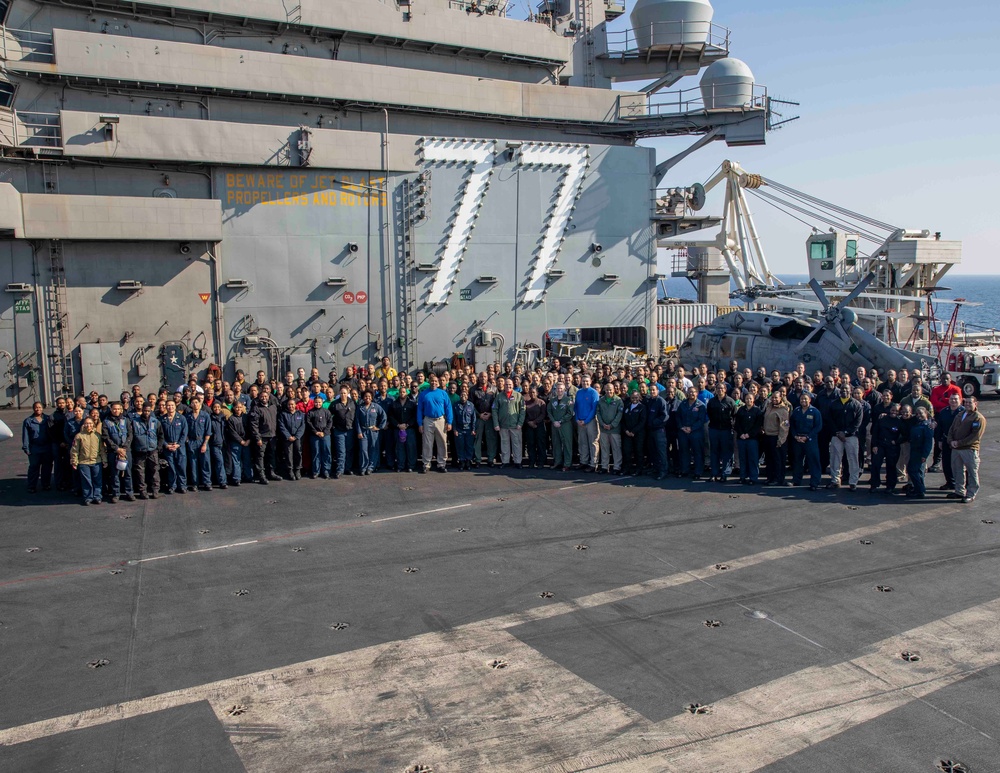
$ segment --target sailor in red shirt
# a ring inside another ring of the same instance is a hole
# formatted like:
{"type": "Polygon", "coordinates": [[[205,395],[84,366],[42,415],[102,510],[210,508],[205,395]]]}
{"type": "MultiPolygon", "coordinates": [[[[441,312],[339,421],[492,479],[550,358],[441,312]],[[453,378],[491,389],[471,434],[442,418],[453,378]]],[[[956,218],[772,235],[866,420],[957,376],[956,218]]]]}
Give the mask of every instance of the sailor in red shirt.
{"type": "MultiPolygon", "coordinates": [[[[963,396],[961,388],[953,383],[950,373],[942,372],[939,385],[932,388],[929,399],[936,415],[948,407],[950,397],[953,393],[961,400],[963,396]]],[[[932,465],[928,468],[928,472],[938,472],[942,452],[940,439],[935,439],[935,443],[932,461],[932,465]]]]}
{"type": "Polygon", "coordinates": [[[949,399],[951,394],[955,394],[962,398],[962,392],[961,388],[953,383],[950,373],[944,371],[941,376],[939,385],[932,388],[929,398],[936,415],[936,413],[948,407],[949,399]]]}

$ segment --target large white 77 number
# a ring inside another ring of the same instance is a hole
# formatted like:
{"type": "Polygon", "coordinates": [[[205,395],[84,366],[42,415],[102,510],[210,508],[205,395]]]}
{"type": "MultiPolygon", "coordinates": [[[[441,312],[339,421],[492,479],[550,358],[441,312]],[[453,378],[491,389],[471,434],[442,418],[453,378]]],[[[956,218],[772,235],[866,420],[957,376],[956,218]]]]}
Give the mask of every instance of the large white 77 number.
{"type": "Polygon", "coordinates": [[[541,300],[547,285],[548,274],[559,254],[576,202],[580,195],[589,159],[589,148],[585,145],[552,144],[544,143],[524,143],[518,156],[518,166],[557,166],[563,168],[555,203],[547,214],[543,239],[534,256],[530,278],[522,296],[522,303],[533,303],[541,300]]]}
{"type": "MultiPolygon", "coordinates": [[[[496,142],[491,140],[471,140],[431,138],[422,142],[423,160],[429,162],[467,164],[460,204],[451,223],[449,233],[427,302],[428,306],[446,304],[457,278],[462,257],[468,247],[472,230],[487,191],[496,156],[496,142]]],[[[525,143],[519,148],[516,166],[563,167],[556,200],[546,217],[544,236],[533,258],[530,277],[520,300],[525,303],[541,301],[547,284],[547,275],[559,254],[576,201],[580,195],[589,159],[589,146],[545,143],[525,143]]]]}
{"type": "Polygon", "coordinates": [[[478,216],[493,170],[496,153],[496,142],[433,138],[422,143],[424,161],[467,164],[460,205],[451,223],[450,230],[427,302],[428,305],[438,305],[446,303],[457,277],[462,256],[467,249],[474,222],[478,216]]]}

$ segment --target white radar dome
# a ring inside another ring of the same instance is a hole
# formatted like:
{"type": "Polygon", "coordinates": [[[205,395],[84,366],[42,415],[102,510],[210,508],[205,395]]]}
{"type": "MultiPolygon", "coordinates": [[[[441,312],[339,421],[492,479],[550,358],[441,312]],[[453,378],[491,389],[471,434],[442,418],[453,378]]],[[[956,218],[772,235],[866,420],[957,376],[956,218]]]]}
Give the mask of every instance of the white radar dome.
{"type": "Polygon", "coordinates": [[[679,46],[701,47],[705,44],[709,35],[714,10],[709,0],[637,0],[630,15],[631,24],[636,38],[637,48],[642,51],[675,48],[679,46]]]}
{"type": "Polygon", "coordinates": [[[753,101],[754,77],[750,69],[742,60],[727,58],[715,62],[706,69],[700,81],[700,88],[706,109],[731,108],[743,107],[753,101]]]}

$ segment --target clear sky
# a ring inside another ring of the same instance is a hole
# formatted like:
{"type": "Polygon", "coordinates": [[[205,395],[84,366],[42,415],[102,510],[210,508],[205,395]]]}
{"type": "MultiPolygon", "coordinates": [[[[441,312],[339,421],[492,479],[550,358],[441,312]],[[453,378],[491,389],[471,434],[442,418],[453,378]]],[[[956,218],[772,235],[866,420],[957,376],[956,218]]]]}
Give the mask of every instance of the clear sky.
{"type": "MultiPolygon", "coordinates": [[[[964,242],[961,273],[1000,274],[1000,75],[997,38],[1000,34],[1000,1],[972,0],[955,5],[927,0],[765,0],[714,0],[715,22],[732,29],[731,55],[745,61],[771,95],[801,102],[800,108],[787,108],[802,118],[769,135],[766,147],[727,148],[721,141],[697,152],[673,169],[663,184],[682,185],[705,181],[723,159],[734,159],[747,169],[851,209],[902,227],[927,229],[964,242]]],[[[804,273],[807,228],[751,198],[750,202],[772,267],[777,273],[804,273]]],[[[651,140],[661,161],[691,143],[694,138],[651,140]]],[[[697,77],[683,79],[674,89],[697,86],[697,77]]],[[[608,26],[614,30],[628,25],[628,14],[608,26]]],[[[721,201],[712,197],[706,210],[720,211],[721,201]]]]}

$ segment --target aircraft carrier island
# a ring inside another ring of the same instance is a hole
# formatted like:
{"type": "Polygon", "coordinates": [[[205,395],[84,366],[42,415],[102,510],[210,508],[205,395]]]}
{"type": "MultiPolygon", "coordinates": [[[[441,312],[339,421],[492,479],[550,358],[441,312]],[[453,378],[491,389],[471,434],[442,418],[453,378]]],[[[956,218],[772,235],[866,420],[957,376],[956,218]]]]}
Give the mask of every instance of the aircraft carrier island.
{"type": "Polygon", "coordinates": [[[395,4],[372,0],[95,2],[74,3],[16,0],[1,4],[4,18],[0,91],[0,220],[4,316],[0,346],[14,361],[5,401],[15,407],[92,387],[111,395],[136,382],[146,391],[215,365],[274,374],[299,367],[328,371],[385,356],[407,370],[459,356],[481,363],[539,350],[550,330],[609,329],[617,340],[655,353],[657,188],[667,171],[638,138],[694,134],[698,146],[717,139],[735,146],[765,142],[771,102],[743,64],[729,58],[729,31],[713,22],[708,0],[639,4],[640,32],[607,33],[606,22],[624,12],[613,0],[545,2],[529,20],[507,17],[503,6],[453,0],[395,4]],[[645,83],[645,92],[612,89],[615,82],[645,83]],[[685,76],[701,78],[689,89],[666,91],[685,76]]]}

